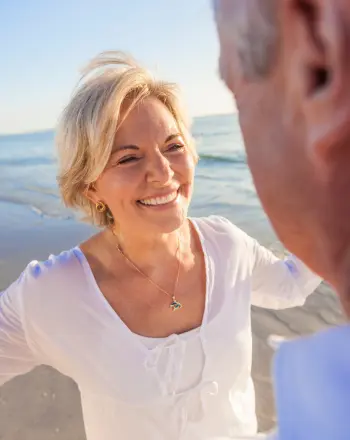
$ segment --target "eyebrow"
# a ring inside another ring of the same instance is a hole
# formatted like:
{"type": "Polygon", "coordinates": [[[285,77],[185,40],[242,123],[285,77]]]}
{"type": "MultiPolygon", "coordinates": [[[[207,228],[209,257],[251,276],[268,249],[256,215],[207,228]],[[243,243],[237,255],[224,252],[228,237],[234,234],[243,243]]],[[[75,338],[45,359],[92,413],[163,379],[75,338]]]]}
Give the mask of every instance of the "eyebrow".
{"type": "Polygon", "coordinates": [[[164,143],[166,143],[178,137],[182,137],[182,134],[180,133],[174,133],[176,134],[172,134],[167,137],[164,143]]]}
{"type": "MultiPolygon", "coordinates": [[[[139,150],[139,147],[135,145],[125,145],[123,146],[118,146],[114,148],[113,147],[112,154],[113,154],[117,152],[128,150],[139,150]]],[[[182,134],[180,133],[175,133],[170,135],[165,139],[164,143],[167,143],[174,139],[178,137],[182,137],[182,134]]]]}
{"type": "Polygon", "coordinates": [[[138,149],[140,148],[135,145],[126,145],[124,146],[120,146],[113,148],[112,153],[113,154],[120,151],[129,150],[140,150],[138,149]]]}

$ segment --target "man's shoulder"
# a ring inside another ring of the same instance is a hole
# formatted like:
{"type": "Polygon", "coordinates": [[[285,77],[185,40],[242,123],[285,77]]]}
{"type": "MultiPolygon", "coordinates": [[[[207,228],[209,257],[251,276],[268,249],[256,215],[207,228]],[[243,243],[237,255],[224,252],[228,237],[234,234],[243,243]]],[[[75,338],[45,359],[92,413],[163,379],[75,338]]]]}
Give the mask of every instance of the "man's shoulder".
{"type": "Polygon", "coordinates": [[[350,325],[345,325],[329,329],[318,333],[314,335],[283,343],[277,353],[274,365],[275,393],[279,424],[279,440],[307,440],[311,439],[324,440],[328,439],[344,440],[349,438],[347,426],[344,422],[348,417],[348,413],[350,406],[350,325]]]}

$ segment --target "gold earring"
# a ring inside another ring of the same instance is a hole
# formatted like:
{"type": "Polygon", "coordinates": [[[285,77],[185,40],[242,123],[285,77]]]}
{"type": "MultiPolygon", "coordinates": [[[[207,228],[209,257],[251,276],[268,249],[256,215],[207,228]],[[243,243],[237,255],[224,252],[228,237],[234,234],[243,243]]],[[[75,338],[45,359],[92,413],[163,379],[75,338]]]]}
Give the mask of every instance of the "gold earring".
{"type": "Polygon", "coordinates": [[[104,202],[100,201],[98,201],[95,205],[97,212],[102,213],[106,211],[106,206],[104,202]]]}

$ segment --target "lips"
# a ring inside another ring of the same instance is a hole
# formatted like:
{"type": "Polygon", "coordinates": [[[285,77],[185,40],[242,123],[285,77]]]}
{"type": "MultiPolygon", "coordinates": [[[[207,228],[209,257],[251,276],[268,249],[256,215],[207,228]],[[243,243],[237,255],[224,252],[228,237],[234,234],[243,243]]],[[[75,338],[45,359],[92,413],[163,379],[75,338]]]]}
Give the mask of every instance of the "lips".
{"type": "Polygon", "coordinates": [[[154,206],[165,205],[172,202],[177,198],[178,194],[178,190],[177,190],[163,196],[152,197],[144,199],[138,200],[138,204],[139,203],[146,206],[154,206]]]}

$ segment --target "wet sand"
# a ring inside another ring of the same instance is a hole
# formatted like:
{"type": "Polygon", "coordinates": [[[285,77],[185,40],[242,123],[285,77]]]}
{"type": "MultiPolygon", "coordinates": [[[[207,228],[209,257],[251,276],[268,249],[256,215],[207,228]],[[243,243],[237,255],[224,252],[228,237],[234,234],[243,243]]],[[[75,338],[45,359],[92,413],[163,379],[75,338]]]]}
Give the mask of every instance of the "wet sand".
{"type": "MultiPolygon", "coordinates": [[[[39,367],[28,374],[14,379],[0,388],[0,440],[85,440],[78,388],[73,381],[48,367],[39,367]]],[[[342,322],[342,316],[337,298],[327,286],[323,285],[311,296],[303,307],[276,312],[271,310],[252,308],[253,334],[253,375],[257,396],[257,411],[260,430],[267,430],[275,425],[273,402],[270,373],[273,352],[266,342],[269,335],[274,334],[290,338],[314,332],[323,328],[342,322]]],[[[17,278],[28,262],[33,259],[46,259],[49,255],[71,247],[93,233],[93,229],[89,226],[71,221],[56,220],[39,217],[25,207],[15,205],[0,203],[0,291],[17,278]]]]}

